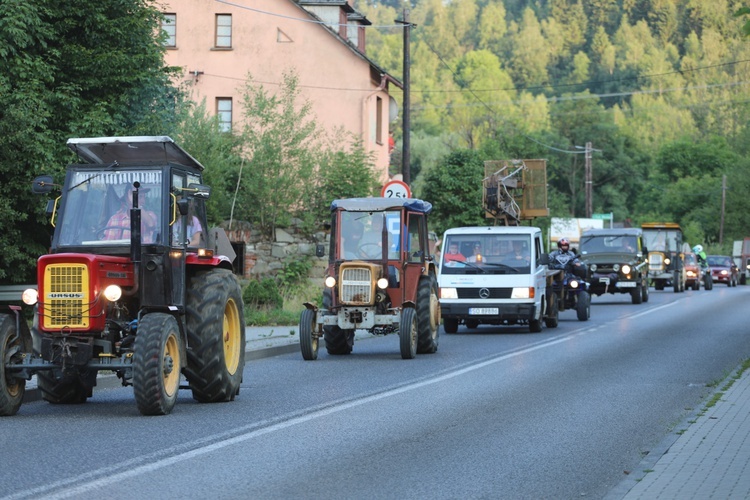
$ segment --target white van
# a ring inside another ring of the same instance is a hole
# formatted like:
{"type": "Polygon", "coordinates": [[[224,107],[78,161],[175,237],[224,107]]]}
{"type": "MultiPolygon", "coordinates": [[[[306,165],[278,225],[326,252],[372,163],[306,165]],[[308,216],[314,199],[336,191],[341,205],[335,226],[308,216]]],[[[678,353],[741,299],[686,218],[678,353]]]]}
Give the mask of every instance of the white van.
{"type": "Polygon", "coordinates": [[[475,328],[480,324],[506,325],[527,324],[531,332],[540,332],[545,324],[549,327],[556,327],[558,322],[558,308],[549,283],[547,266],[549,258],[543,246],[541,229],[535,227],[517,226],[496,226],[492,227],[466,227],[450,229],[445,232],[442,239],[442,253],[438,276],[441,312],[445,333],[455,333],[461,323],[470,328],[475,328]]]}

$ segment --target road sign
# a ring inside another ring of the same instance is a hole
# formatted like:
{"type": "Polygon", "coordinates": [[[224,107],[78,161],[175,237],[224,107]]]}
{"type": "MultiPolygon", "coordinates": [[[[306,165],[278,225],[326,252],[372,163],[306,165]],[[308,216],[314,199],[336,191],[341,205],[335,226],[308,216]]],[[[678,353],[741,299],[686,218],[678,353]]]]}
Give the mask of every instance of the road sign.
{"type": "Polygon", "coordinates": [[[613,213],[609,212],[611,213],[593,213],[591,217],[591,218],[595,219],[604,220],[611,220],[613,217],[613,213]]]}
{"type": "Polygon", "coordinates": [[[381,191],[381,197],[392,198],[411,198],[411,193],[410,189],[408,185],[402,181],[398,180],[392,180],[384,185],[381,191]]]}

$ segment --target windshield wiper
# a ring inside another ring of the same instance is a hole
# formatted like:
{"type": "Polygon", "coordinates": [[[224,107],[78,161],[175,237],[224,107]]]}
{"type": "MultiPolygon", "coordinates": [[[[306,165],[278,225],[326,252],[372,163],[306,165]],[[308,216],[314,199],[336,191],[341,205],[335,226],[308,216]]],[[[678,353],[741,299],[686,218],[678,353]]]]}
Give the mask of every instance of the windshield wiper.
{"type": "MultiPolygon", "coordinates": [[[[91,180],[100,176],[104,173],[100,172],[99,173],[92,175],[91,176],[72,186],[68,189],[68,193],[69,192],[83,184],[90,182],[91,180]]],[[[109,170],[113,167],[118,165],[118,164],[117,160],[111,164],[105,167],[104,166],[105,170],[109,170]]]]}

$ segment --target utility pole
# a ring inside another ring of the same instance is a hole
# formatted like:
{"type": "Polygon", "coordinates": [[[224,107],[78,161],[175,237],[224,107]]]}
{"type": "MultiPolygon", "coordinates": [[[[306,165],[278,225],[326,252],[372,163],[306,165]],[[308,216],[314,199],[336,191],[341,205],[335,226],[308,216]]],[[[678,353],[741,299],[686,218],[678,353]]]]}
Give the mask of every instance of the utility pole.
{"type": "Polygon", "coordinates": [[[593,213],[592,204],[592,186],[593,182],[592,177],[592,168],[591,164],[592,154],[592,142],[586,142],[585,147],[585,208],[586,218],[591,218],[593,213]]]}
{"type": "Polygon", "coordinates": [[[402,172],[403,182],[409,185],[411,181],[410,176],[410,30],[412,26],[409,20],[409,10],[404,8],[403,15],[403,20],[396,20],[396,22],[404,24],[403,43],[403,89],[404,95],[402,129],[403,134],[402,147],[402,172]]]}
{"type": "Polygon", "coordinates": [[[719,244],[721,245],[723,242],[724,218],[725,214],[725,210],[726,190],[727,189],[726,184],[726,175],[723,175],[722,180],[722,191],[721,206],[720,221],[720,225],[719,244]]]}

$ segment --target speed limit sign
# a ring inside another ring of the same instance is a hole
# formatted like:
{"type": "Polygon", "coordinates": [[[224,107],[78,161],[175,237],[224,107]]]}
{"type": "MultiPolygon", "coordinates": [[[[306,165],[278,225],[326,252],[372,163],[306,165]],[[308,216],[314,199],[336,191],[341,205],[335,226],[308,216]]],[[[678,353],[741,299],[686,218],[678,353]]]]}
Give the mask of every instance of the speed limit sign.
{"type": "Polygon", "coordinates": [[[398,180],[392,180],[384,185],[381,191],[381,197],[390,198],[411,198],[411,193],[410,189],[408,185],[402,181],[398,180]]]}

